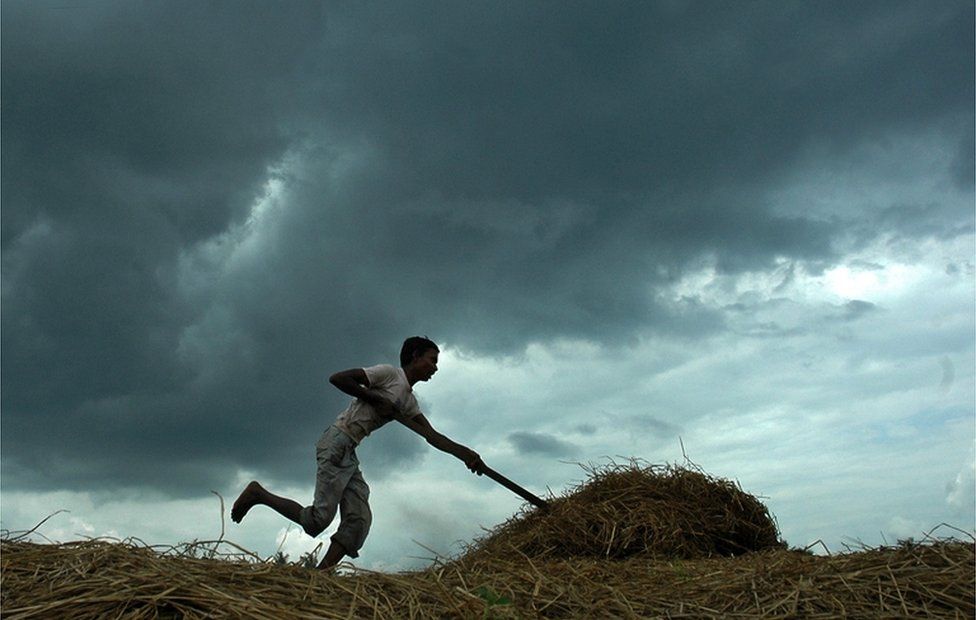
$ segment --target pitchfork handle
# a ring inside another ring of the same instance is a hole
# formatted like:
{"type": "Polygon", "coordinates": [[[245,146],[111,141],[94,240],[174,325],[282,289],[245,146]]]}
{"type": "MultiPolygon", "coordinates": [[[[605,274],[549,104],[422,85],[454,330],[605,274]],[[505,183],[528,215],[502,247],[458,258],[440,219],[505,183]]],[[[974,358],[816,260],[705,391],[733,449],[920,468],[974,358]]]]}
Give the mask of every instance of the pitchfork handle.
{"type": "Polygon", "coordinates": [[[544,510],[550,508],[548,503],[489,467],[483,464],[480,469],[485,475],[519,495],[526,500],[536,506],[544,510]]]}

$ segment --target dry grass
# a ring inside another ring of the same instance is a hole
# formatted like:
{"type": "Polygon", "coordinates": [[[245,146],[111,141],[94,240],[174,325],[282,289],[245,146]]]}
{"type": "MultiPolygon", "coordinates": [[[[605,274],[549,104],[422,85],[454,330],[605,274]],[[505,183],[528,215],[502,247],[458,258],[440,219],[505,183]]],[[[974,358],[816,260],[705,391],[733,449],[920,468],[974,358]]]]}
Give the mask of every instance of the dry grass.
{"type": "Polygon", "coordinates": [[[337,576],[263,561],[223,540],[156,549],[134,541],[92,541],[44,545],[9,538],[0,542],[0,602],[4,618],[529,618],[533,617],[814,618],[974,618],[976,577],[973,541],[934,540],[821,557],[787,548],[767,528],[772,522],[762,504],[727,481],[715,480],[693,469],[643,467],[633,464],[590,471],[591,478],[565,497],[557,498],[549,515],[529,510],[477,541],[461,556],[417,572],[386,574],[358,570],[337,576]],[[698,489],[698,503],[665,499],[663,488],[698,489]],[[679,522],[694,524],[679,531],[666,529],[679,522]],[[724,498],[728,506],[721,507],[706,498],[724,498]],[[747,542],[758,549],[740,554],[747,542]]]}
{"type": "Polygon", "coordinates": [[[695,466],[655,465],[632,461],[623,465],[614,463],[601,467],[586,467],[587,479],[564,496],[551,500],[549,511],[530,510],[513,518],[467,549],[467,556],[484,554],[493,557],[509,553],[510,546],[533,558],[574,558],[583,557],[623,559],[633,556],[687,559],[716,556],[732,556],[754,551],[787,547],[779,538],[777,525],[764,505],[755,497],[746,493],[734,482],[711,477],[695,466]]]}

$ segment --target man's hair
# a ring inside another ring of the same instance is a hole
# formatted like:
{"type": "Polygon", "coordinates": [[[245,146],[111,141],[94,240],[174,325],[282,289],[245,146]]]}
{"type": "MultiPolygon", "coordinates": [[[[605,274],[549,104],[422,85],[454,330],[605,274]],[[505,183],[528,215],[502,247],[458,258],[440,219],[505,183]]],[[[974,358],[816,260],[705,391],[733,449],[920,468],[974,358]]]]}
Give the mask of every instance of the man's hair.
{"type": "Polygon", "coordinates": [[[407,366],[414,358],[422,355],[429,349],[434,349],[440,351],[437,345],[426,337],[414,336],[406,339],[401,347],[400,358],[401,367],[407,366]]]}

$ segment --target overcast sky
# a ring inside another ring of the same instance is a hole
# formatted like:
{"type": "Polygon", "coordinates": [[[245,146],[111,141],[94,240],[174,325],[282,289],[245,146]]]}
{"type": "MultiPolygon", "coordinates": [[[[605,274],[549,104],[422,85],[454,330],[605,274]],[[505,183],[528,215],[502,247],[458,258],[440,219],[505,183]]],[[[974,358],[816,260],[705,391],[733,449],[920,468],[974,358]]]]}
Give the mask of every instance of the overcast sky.
{"type": "MultiPolygon", "coordinates": [[[[434,427],[480,452],[488,464],[539,494],[563,491],[586,476],[577,464],[635,457],[656,463],[682,461],[682,451],[712,475],[736,480],[770,507],[790,545],[895,542],[946,522],[967,531],[975,527],[974,484],[976,293],[974,230],[974,10],[972,2],[372,2],[368,3],[4,0],[0,43],[2,120],[2,528],[25,529],[62,508],[40,531],[54,540],[110,535],[170,544],[220,535],[219,492],[229,504],[252,476],[305,504],[314,490],[314,442],[349,400],[326,381],[335,370],[394,362],[404,337],[425,334],[442,345],[440,373],[416,392],[434,427]]],[[[416,566],[514,515],[521,499],[391,424],[367,439],[358,451],[372,494],[375,525],[356,565],[387,570],[416,566]]],[[[318,543],[261,506],[240,525],[227,523],[227,537],[265,555],[281,546],[294,556],[318,543]]]]}

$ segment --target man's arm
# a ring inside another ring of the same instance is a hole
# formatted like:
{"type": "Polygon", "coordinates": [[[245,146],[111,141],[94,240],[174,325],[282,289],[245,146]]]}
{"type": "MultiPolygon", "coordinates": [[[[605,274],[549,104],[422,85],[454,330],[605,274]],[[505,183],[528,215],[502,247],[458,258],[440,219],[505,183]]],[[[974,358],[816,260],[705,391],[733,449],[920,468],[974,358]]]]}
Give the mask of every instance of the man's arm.
{"type": "Polygon", "coordinates": [[[369,389],[370,383],[365,371],[361,368],[355,368],[338,372],[330,376],[329,380],[332,385],[347,394],[368,403],[374,407],[379,414],[388,418],[393,418],[396,406],[387,399],[369,389]]]}
{"type": "Polygon", "coordinates": [[[435,430],[423,414],[419,414],[409,418],[397,415],[397,420],[424,438],[430,445],[463,461],[471,471],[481,476],[484,463],[478,454],[465,446],[457,443],[435,430]]]}

